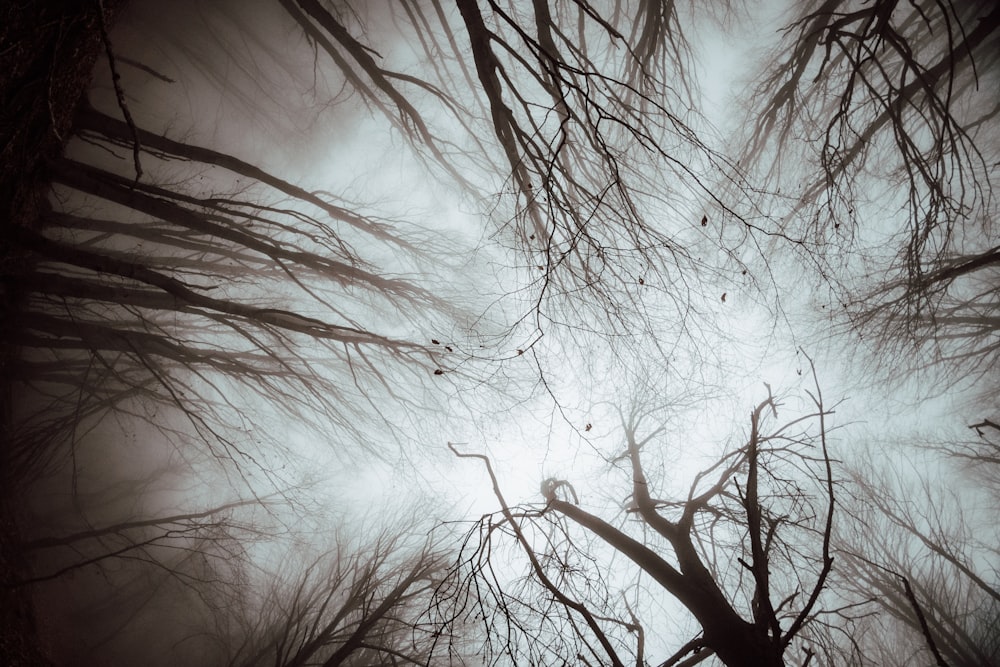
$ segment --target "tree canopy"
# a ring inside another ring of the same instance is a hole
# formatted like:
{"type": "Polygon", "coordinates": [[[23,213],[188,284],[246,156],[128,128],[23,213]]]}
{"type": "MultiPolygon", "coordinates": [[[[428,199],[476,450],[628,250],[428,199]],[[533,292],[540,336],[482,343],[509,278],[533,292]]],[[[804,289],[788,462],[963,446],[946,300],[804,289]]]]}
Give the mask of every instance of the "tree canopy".
{"type": "Polygon", "coordinates": [[[275,0],[161,3],[6,3],[2,36],[3,358],[3,574],[14,619],[4,647],[13,663],[198,665],[527,664],[647,665],[990,664],[1000,658],[996,461],[998,336],[997,135],[1000,11],[991,3],[819,0],[801,3],[598,2],[587,0],[275,0]]]}

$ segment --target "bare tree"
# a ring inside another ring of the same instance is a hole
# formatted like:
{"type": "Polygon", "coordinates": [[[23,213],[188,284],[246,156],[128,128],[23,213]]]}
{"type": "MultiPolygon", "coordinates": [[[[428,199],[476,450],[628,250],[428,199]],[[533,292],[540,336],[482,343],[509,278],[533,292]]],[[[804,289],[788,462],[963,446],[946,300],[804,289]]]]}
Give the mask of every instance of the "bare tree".
{"type": "MultiPolygon", "coordinates": [[[[253,552],[274,547],[289,530],[287,501],[280,498],[251,498],[197,511],[155,517],[144,513],[111,523],[89,523],[81,516],[73,527],[56,528],[56,521],[66,523],[65,511],[56,516],[44,533],[20,545],[32,569],[20,578],[3,584],[16,590],[31,590],[44,622],[49,658],[59,663],[94,664],[142,659],[157,654],[191,664],[207,664],[220,654],[200,636],[190,638],[185,635],[230,614],[232,605],[252,593],[251,582],[260,560],[253,552]],[[149,626],[161,628],[153,637],[144,636],[149,626]]],[[[116,490],[125,504],[134,504],[142,495],[134,488],[119,484],[116,490]]],[[[78,502],[91,514],[98,514],[90,497],[78,502]]]]}
{"type": "MultiPolygon", "coordinates": [[[[74,98],[53,100],[51,90],[29,88],[31,103],[47,109],[56,139],[41,146],[4,145],[4,150],[44,150],[44,178],[4,172],[4,187],[32,187],[30,208],[4,220],[3,488],[14,497],[26,488],[39,495],[61,479],[75,498],[70,516],[54,517],[35,511],[25,523],[85,523],[66,532],[34,530],[16,549],[32,563],[22,572],[3,572],[24,588],[76,576],[82,567],[136,571],[136,588],[155,592],[162,571],[199,597],[247,586],[244,573],[204,563],[248,563],[255,536],[272,538],[261,522],[230,523],[220,508],[206,510],[193,501],[165,517],[143,487],[132,487],[134,506],[125,516],[103,510],[99,499],[79,492],[80,460],[93,458],[96,447],[111,461],[129,447],[128,438],[108,427],[115,424],[179,452],[193,478],[213,471],[264,512],[269,489],[285,489],[286,479],[273,463],[275,447],[291,452],[286,429],[269,429],[268,417],[276,410],[300,429],[323,429],[331,449],[374,456],[400,452],[395,446],[416,436],[400,426],[421,408],[420,391],[437,383],[443,367],[453,372],[461,353],[431,343],[459,309],[437,292],[415,283],[448,241],[432,245],[419,227],[326,192],[309,191],[237,157],[143,127],[158,124],[133,106],[120,73],[129,62],[148,76],[171,80],[111,45],[111,14],[94,17],[97,1],[80,21],[66,13],[48,18],[56,25],[84,33],[87,48],[101,46],[111,72],[108,96],[92,88],[90,102],[116,113],[112,116],[74,98]],[[93,433],[113,434],[107,442],[88,436],[93,433]]],[[[97,55],[81,48],[69,52],[89,70],[97,55]]],[[[55,62],[49,88],[71,91],[55,62]]]]}
{"type": "MultiPolygon", "coordinates": [[[[175,408],[218,457],[247,462],[254,455],[230,432],[239,429],[238,407],[225,404],[230,381],[272,401],[276,396],[299,420],[318,412],[347,432],[358,429],[354,406],[374,406],[368,394],[393,386],[393,373],[410,374],[417,383],[456,367],[437,358],[441,348],[381,333],[346,303],[409,319],[415,329],[435,328],[429,321],[450,315],[451,303],[403,278],[387,278],[358,248],[378,243],[408,265],[426,258],[429,245],[401,233],[397,222],[364,212],[330,194],[308,191],[232,155],[143,129],[148,120],[129,105],[120,69],[126,64],[159,81],[173,80],[112,47],[106,24],[100,32],[110,72],[109,94],[98,106],[114,109],[120,120],[82,104],[76,116],[71,154],[53,162],[54,196],[30,224],[17,225],[9,235],[26,264],[8,277],[22,310],[6,341],[20,351],[10,376],[34,385],[38,398],[19,413],[10,470],[20,480],[63,461],[71,425],[141,401],[160,401],[175,408]],[[345,382],[327,382],[301,351],[316,341],[345,382]]],[[[679,9],[647,10],[636,19],[623,12],[577,4],[518,6],[459,4],[457,14],[404,2],[393,17],[433,63],[425,76],[387,67],[366,39],[386,33],[376,12],[315,2],[285,2],[280,4],[318,58],[397,129],[452,180],[481,197],[485,192],[465,176],[471,163],[478,179],[510,174],[518,238],[540,273],[532,282],[536,332],[563,324],[562,313],[543,311],[549,295],[605,332],[627,330],[629,315],[644,310],[634,292],[647,284],[666,293],[683,319],[691,315],[692,271],[713,269],[691,255],[687,243],[705,242],[697,215],[676,223],[683,235],[647,222],[653,210],[674,209],[690,194],[713,201],[706,173],[731,173],[725,159],[706,148],[689,125],[692,94],[687,84],[670,87],[667,78],[686,71],[688,49],[679,9]],[[447,136],[426,118],[443,112],[459,121],[457,136],[447,136]],[[651,182],[648,167],[672,174],[651,182]],[[497,142],[482,141],[484,122],[497,142]],[[592,292],[596,299],[577,299],[578,290],[592,292]],[[678,271],[653,270],[664,261],[678,271]]],[[[409,410],[414,404],[390,390],[393,401],[409,410]]],[[[356,444],[374,440],[354,432],[356,444]]]]}
{"type": "MultiPolygon", "coordinates": [[[[158,397],[183,409],[192,427],[219,448],[218,455],[238,459],[249,455],[206,420],[204,408],[226,398],[195,387],[197,377],[211,384],[213,374],[242,382],[270,400],[279,399],[302,418],[317,409],[346,427],[355,420],[335,413],[353,404],[344,387],[325,386],[300,347],[305,340],[315,340],[326,348],[327,363],[337,360],[347,377],[370,373],[375,382],[384,385],[385,364],[403,362],[428,375],[435,369],[429,343],[400,340],[367,329],[358,322],[342,290],[365,294],[396,313],[444,312],[442,300],[400,278],[383,277],[351,249],[344,225],[396,245],[404,253],[415,247],[388,233],[384,222],[367,219],[228,156],[141,133],[140,140],[163,161],[198,161],[246,177],[317,210],[325,221],[293,204],[267,206],[265,193],[257,191],[252,198],[215,194],[207,197],[186,193],[185,189],[136,184],[115,172],[67,159],[56,167],[57,191],[65,209],[44,215],[45,232],[17,229],[13,240],[34,257],[37,268],[24,287],[31,296],[13,341],[24,351],[25,363],[13,376],[51,386],[64,380],[93,388],[86,401],[68,401],[75,420],[130,394],[158,397]],[[70,210],[96,198],[146,220],[94,219],[70,210]],[[291,307],[280,307],[265,296],[269,291],[291,307]],[[327,311],[327,320],[313,315],[317,308],[327,311]],[[70,377],[74,367],[83,377],[70,377]],[[50,374],[41,371],[55,362],[50,374]]],[[[131,142],[125,125],[90,110],[81,116],[80,131],[91,141],[113,146],[131,142]]],[[[15,457],[15,470],[22,479],[32,464],[45,465],[48,455],[35,438],[25,438],[15,457]]],[[[46,427],[44,436],[54,447],[56,434],[46,427]]],[[[49,422],[54,413],[46,406],[49,422]]]]}
{"type": "Polygon", "coordinates": [[[1000,323],[996,315],[1000,297],[996,289],[1000,248],[978,249],[941,258],[925,271],[917,285],[902,277],[883,280],[845,304],[854,311],[850,322],[857,332],[877,340],[888,364],[897,362],[905,352],[912,354],[906,369],[928,370],[927,377],[945,387],[975,381],[979,391],[989,398],[995,396],[997,388],[992,380],[997,369],[997,335],[1000,323]]]}
{"type": "MultiPolygon", "coordinates": [[[[959,385],[974,390],[992,411],[995,397],[997,276],[996,218],[997,54],[1000,50],[1000,13],[992,3],[858,3],[831,0],[801,5],[772,68],[759,82],[747,162],[769,176],[777,200],[785,201],[786,226],[814,248],[819,285],[833,287],[833,305],[847,313],[847,329],[870,343],[871,359],[902,385],[917,371],[928,371],[921,392],[937,394],[959,385]]],[[[915,659],[945,664],[990,664],[996,660],[996,590],[981,566],[996,559],[996,532],[980,530],[973,491],[959,492],[955,470],[934,475],[904,464],[902,472],[884,473],[881,455],[856,471],[849,496],[853,520],[843,522],[840,590],[851,590],[860,601],[869,596],[881,613],[869,619],[872,634],[856,637],[853,654],[889,664],[915,659]]],[[[992,489],[996,473],[989,464],[989,439],[966,444],[961,437],[934,446],[943,456],[978,461],[976,477],[992,489]]],[[[980,432],[990,432],[989,419],[979,423],[980,432]]],[[[915,442],[903,445],[912,457],[915,442]]]]}
{"type": "MultiPolygon", "coordinates": [[[[803,259],[848,315],[845,326],[871,339],[886,366],[917,345],[912,367],[945,368],[949,378],[989,378],[996,365],[998,248],[995,239],[997,9],[978,3],[823,0],[798,5],[772,67],[759,76],[748,134],[720,149],[698,105],[696,21],[733,12],[643,1],[633,9],[585,0],[406,0],[385,4],[326,0],[280,0],[255,8],[269,17],[263,28],[229,7],[224,30],[203,30],[204,43],[174,39],[161,63],[115,44],[145,33],[113,30],[124,3],[98,0],[85,9],[42,10],[34,24],[19,5],[3,8],[1,170],[3,321],[3,472],[5,489],[65,479],[78,504],[98,501],[79,492],[80,462],[108,423],[125,422],[240,487],[238,508],[218,498],[164,512],[147,508],[99,515],[76,506],[72,530],[33,532],[19,548],[36,561],[34,574],[14,578],[41,583],[122,564],[182,581],[194,596],[219,596],[246,613],[238,630],[220,613],[220,643],[235,665],[459,660],[477,640],[492,662],[645,663],[654,637],[648,599],[672,598],[698,630],[661,664],[776,664],[869,655],[851,633],[863,586],[879,590],[898,637],[921,636],[937,661],[989,660],[993,648],[968,649],[993,621],[995,588],[972,564],[994,548],[929,528],[893,495],[871,495],[874,477],[856,479],[857,496],[869,500],[865,522],[901,534],[896,549],[878,553],[833,530],[835,482],[826,440],[828,410],[817,387],[810,414],[777,425],[778,403],[770,395],[753,410],[747,439],[694,479],[686,496],[664,490],[648,456],[668,434],[655,410],[638,401],[620,414],[627,498],[617,523],[577,499],[569,480],[546,480],[538,507],[509,506],[485,457],[501,510],[478,521],[447,579],[431,549],[403,557],[392,534],[379,541],[371,567],[357,554],[336,550],[276,579],[267,599],[247,600],[246,572],[222,562],[256,563],[247,548],[268,523],[234,522],[228,513],[268,509],[267,492],[285,482],[269,455],[296,453],[284,423],[318,432],[346,458],[424,451],[420,419],[457,395],[486,403],[514,384],[518,401],[541,394],[567,423],[578,377],[599,386],[606,364],[632,368],[684,357],[692,368],[724,347],[706,323],[741,290],[756,298],[780,284],[785,249],[803,259]],[[372,120],[437,182],[451,188],[482,220],[471,236],[489,239],[496,280],[486,296],[437,270],[447,256],[469,253],[370,198],[310,185],[220,144],[235,121],[184,117],[203,85],[254,113],[308,126],[332,110],[336,121],[372,120]],[[833,541],[841,536],[848,565],[831,594],[833,541]],[[517,554],[528,576],[507,569],[499,554],[517,554]],[[80,104],[94,62],[105,72],[80,104]],[[425,617],[416,612],[434,586],[436,603],[425,617]],[[142,81],[163,84],[164,97],[146,96],[142,81]],[[926,561],[905,557],[911,543],[925,550],[926,561]],[[457,332],[475,343],[458,345],[439,332],[457,332]],[[159,71],[175,58],[191,67],[159,71]],[[949,628],[970,641],[945,641],[949,628]]],[[[993,444],[990,439],[951,453],[979,460],[993,444]]],[[[791,328],[782,293],[763,305],[791,328]]],[[[136,597],[152,590],[137,578],[136,597]]]]}
{"type": "Polygon", "coordinates": [[[876,339],[898,364],[915,346],[928,352],[916,364],[947,362],[950,381],[973,372],[986,378],[994,368],[994,348],[997,250],[993,233],[996,215],[996,88],[1000,30],[1000,13],[992,3],[923,2],[901,3],[890,0],[868,3],[828,0],[801,5],[774,60],[775,66],[760,78],[755,97],[763,103],[756,109],[745,160],[772,178],[776,201],[785,201],[786,227],[809,244],[815,257],[827,255],[832,261],[819,265],[819,283],[836,288],[836,306],[846,308],[859,335],[876,339]]]}
{"type": "Polygon", "coordinates": [[[333,551],[326,552],[307,563],[297,563],[274,574],[274,580],[263,586],[265,592],[246,603],[239,616],[220,626],[219,640],[228,646],[230,666],[279,665],[283,667],[382,664],[390,665],[427,664],[433,646],[442,639],[440,630],[423,619],[435,582],[447,567],[445,558],[430,542],[419,546],[407,545],[399,528],[392,528],[392,534],[383,534],[369,544],[354,545],[342,537],[333,551]]]}
{"type": "Polygon", "coordinates": [[[454,615],[483,619],[489,638],[485,647],[493,665],[506,659],[547,664],[561,660],[592,664],[646,664],[645,648],[651,628],[627,600],[668,595],[682,605],[700,630],[673,654],[654,663],[663,665],[694,664],[714,655],[726,665],[783,665],[789,652],[809,658],[814,651],[810,627],[825,608],[819,603],[833,565],[831,541],[835,500],[833,466],[827,447],[827,418],[831,414],[818,390],[813,397],[815,411],[780,425],[768,426],[768,415],[776,415],[779,403],[770,396],[752,410],[748,440],[696,476],[685,499],[659,498],[640,458],[664,437],[664,428],[645,424],[653,414],[638,405],[620,415],[626,447],[620,458],[631,477],[624,518],[613,524],[584,508],[570,481],[549,479],[541,484],[545,505],[531,508],[509,507],[487,457],[452,447],[457,456],[483,459],[502,510],[479,521],[468,535],[450,585],[437,592],[454,615]],[[529,568],[522,580],[511,582],[503,566],[504,553],[519,552],[529,568]],[[624,569],[638,574],[638,580],[620,590],[624,569]]]}
{"type": "MultiPolygon", "coordinates": [[[[991,454],[995,447],[997,429],[989,419],[972,426],[978,437],[966,442],[945,442],[927,446],[924,453],[932,457],[929,466],[900,461],[892,472],[877,472],[887,465],[873,461],[852,474],[849,510],[853,520],[844,522],[837,542],[844,555],[838,558],[844,588],[853,591],[860,601],[866,599],[881,613],[870,621],[884,632],[900,634],[908,648],[894,656],[882,656],[885,664],[906,664],[907,658],[934,662],[939,665],[993,665],[1000,655],[997,630],[1000,625],[1000,592],[992,575],[999,555],[995,522],[997,475],[1000,470],[991,454]],[[937,470],[932,477],[925,470],[937,470]]],[[[877,637],[864,646],[869,653],[879,648],[877,637]]]]}
{"type": "MultiPolygon", "coordinates": [[[[49,178],[47,161],[60,154],[69,133],[76,103],[85,94],[92,70],[100,52],[99,23],[114,21],[124,3],[119,0],[92,3],[27,5],[11,2],[2,3],[0,36],[0,120],[0,302],[0,471],[0,523],[0,569],[7,575],[26,569],[19,545],[20,538],[18,508],[20,487],[13,475],[8,475],[8,449],[12,428],[12,387],[6,381],[18,354],[7,338],[16,323],[21,299],[12,276],[31,271],[24,258],[8,242],[9,231],[16,226],[34,227],[40,203],[46,198],[49,178]]],[[[0,628],[0,659],[11,665],[43,665],[47,662],[37,647],[31,602],[23,590],[4,589],[0,596],[0,628]]]]}
{"type": "Polygon", "coordinates": [[[744,194],[749,186],[732,163],[699,134],[707,124],[696,110],[698,91],[693,82],[695,57],[686,33],[699,16],[679,3],[642,3],[640,12],[590,2],[517,2],[399,3],[390,10],[392,29],[384,29],[385,12],[350,3],[288,2],[281,3],[306,32],[319,57],[327,58],[353,90],[430,161],[453,176],[456,171],[489,222],[491,236],[514,250],[513,261],[522,269],[510,291],[519,294],[524,338],[581,330],[618,339],[640,326],[650,300],[662,300],[686,331],[661,342],[666,349],[691,328],[698,330],[703,280],[743,269],[742,251],[777,228],[752,211],[748,197],[720,198],[716,193],[721,182],[744,194]],[[412,58],[400,57],[394,67],[391,54],[403,39],[426,67],[413,68],[412,58]],[[716,224],[724,217],[735,223],[724,231],[716,224]]]}
{"type": "MultiPolygon", "coordinates": [[[[408,278],[448,245],[401,231],[402,223],[330,193],[307,190],[229,153],[186,140],[142,113],[122,75],[125,66],[161,82],[177,81],[113,46],[109,22],[94,24],[108,68],[107,88],[74,110],[73,138],[64,155],[51,162],[52,193],[29,223],[18,222],[7,235],[23,261],[5,274],[18,303],[17,325],[5,333],[5,343],[15,350],[7,375],[21,388],[5,459],[11,479],[26,481],[75,465],[81,435],[112,417],[149,422],[163,439],[203,449],[242,476],[250,469],[270,477],[250,416],[254,404],[278,404],[286,417],[338,432],[337,443],[377,453],[383,429],[405,439],[393,416],[420,407],[412,395],[456,370],[462,354],[436,343],[435,328],[450,329],[455,304],[408,278]],[[366,254],[374,247],[393,264],[392,275],[366,254]],[[379,330],[392,319],[403,337],[379,330]]],[[[371,39],[396,39],[377,13],[343,4],[300,1],[280,4],[315,57],[313,73],[322,68],[391,123],[435,169],[477,197],[492,196],[496,177],[511,182],[515,234],[539,272],[536,313],[547,295],[623,324],[616,302],[641,283],[649,267],[626,268],[615,259],[620,247],[691,266],[686,247],[647,224],[644,199],[677,205],[682,192],[710,193],[698,177],[725,161],[700,143],[676,106],[690,107],[690,92],[661,85],[686,52],[679,12],[646,12],[637,20],[623,12],[567,3],[555,8],[460,4],[456,15],[438,4],[403,3],[392,17],[431,60],[425,76],[386,64],[371,39]],[[645,171],[650,162],[668,166],[680,185],[659,198],[645,171]],[[582,287],[600,296],[594,304],[566,297],[582,287]],[[443,111],[458,130],[430,121],[443,111]],[[665,147],[679,142],[683,156],[665,147]],[[576,44],[567,30],[587,38],[576,44]]],[[[697,218],[678,224],[699,232],[697,218]]],[[[676,291],[683,310],[685,287],[676,291]]]]}

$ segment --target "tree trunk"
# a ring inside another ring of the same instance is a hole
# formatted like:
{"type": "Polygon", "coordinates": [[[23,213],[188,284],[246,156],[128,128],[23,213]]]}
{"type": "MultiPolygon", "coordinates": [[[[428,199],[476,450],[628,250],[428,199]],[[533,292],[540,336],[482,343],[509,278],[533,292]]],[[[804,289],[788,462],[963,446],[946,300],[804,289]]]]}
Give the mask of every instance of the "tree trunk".
{"type": "MultiPolygon", "coordinates": [[[[0,576],[3,584],[22,579],[28,571],[19,545],[18,504],[20,480],[9,478],[7,460],[10,450],[12,408],[8,369],[18,353],[11,341],[12,329],[19,324],[25,285],[30,283],[34,262],[10,241],[14,227],[37,229],[40,213],[44,210],[50,182],[49,165],[62,154],[76,108],[92,80],[90,76],[102,51],[101,24],[109,26],[125,5],[124,0],[61,0],[45,2],[1,1],[0,6],[0,576]]],[[[26,588],[0,587],[0,665],[50,665],[39,647],[30,597],[26,588]]]]}
{"type": "Polygon", "coordinates": [[[716,623],[702,621],[704,632],[704,644],[715,651],[716,656],[728,667],[784,667],[785,663],[782,657],[782,651],[774,645],[766,635],[765,630],[744,621],[737,623],[716,623]]]}

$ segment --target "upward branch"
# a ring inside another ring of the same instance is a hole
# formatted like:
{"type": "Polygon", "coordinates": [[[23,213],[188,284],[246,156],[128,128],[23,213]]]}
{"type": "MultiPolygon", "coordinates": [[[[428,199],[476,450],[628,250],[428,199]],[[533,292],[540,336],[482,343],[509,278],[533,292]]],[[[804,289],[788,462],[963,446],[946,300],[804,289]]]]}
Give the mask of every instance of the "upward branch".
{"type": "Polygon", "coordinates": [[[825,418],[828,413],[825,407],[814,363],[807,355],[817,393],[810,395],[814,402],[820,423],[820,438],[825,474],[825,483],[827,495],[827,511],[824,524],[822,543],[822,567],[806,603],[782,639],[782,644],[787,647],[810,618],[814,607],[824,587],[833,565],[833,558],[831,554],[831,539],[835,505],[835,499],[832,472],[832,467],[827,444],[825,418]]]}
{"type": "Polygon", "coordinates": [[[501,506],[501,510],[506,521],[514,532],[517,540],[530,562],[533,571],[545,588],[565,607],[579,614],[597,638],[614,667],[625,667],[623,663],[595,617],[586,606],[565,594],[546,574],[534,551],[513,514],[503,495],[489,458],[483,454],[461,453],[453,443],[449,442],[448,447],[458,458],[469,458],[481,460],[485,466],[491,481],[493,492],[501,506]]]}

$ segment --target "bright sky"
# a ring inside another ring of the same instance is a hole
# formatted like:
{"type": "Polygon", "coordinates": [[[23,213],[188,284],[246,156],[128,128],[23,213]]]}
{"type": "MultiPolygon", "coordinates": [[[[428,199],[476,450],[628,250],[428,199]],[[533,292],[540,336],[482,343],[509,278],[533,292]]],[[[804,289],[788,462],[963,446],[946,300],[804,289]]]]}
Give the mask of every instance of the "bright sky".
{"type": "MultiPolygon", "coordinates": [[[[816,296],[789,252],[768,267],[756,257],[744,258],[752,275],[746,277],[715,243],[739,232],[696,225],[703,204],[694,198],[661,206],[651,197],[641,203],[649,217],[671,225],[709,271],[693,278],[688,312],[678,308],[669,294],[651,288],[663,275],[640,265],[629,267],[644,279],[628,296],[650,323],[618,338],[586,334],[569,315],[565,327],[546,321],[542,338],[529,316],[539,275],[497,230],[509,217],[509,205],[491,191],[478,200],[446,184],[441,170],[416,158],[396,129],[344,87],[340,76],[320,67],[278,3],[180,3],[174,12],[154,2],[136,2],[113,36],[120,52],[140,54],[143,64],[175,80],[164,82],[129,67],[122,75],[135,117],[148,129],[236,155],[310,189],[334,193],[342,203],[396,222],[428,249],[427,257],[410,257],[363,234],[344,231],[344,236],[382,275],[406,278],[463,309],[457,317],[393,308],[358,289],[326,286],[340,318],[386,335],[433,346],[442,376],[391,366],[383,377],[358,379],[320,346],[306,352],[321,379],[342,390],[346,416],[338,423],[319,413],[288,417],[283,406],[224,384],[217,394],[241,400],[229,426],[261,464],[242,479],[210,461],[164,477],[136,502],[136,511],[152,513],[225,502],[246,483],[262,494],[299,486],[341,526],[371,528],[380,514],[395,523],[408,510],[432,523],[476,516],[498,509],[481,462],[452,456],[449,441],[469,453],[489,454],[510,503],[540,502],[539,484],[549,476],[571,481],[583,501],[615,516],[628,490],[628,476],[608,462],[625,448],[615,408],[646,400],[670,428],[648,453],[653,480],[682,491],[696,472],[746,436],[751,408],[768,396],[765,382],[786,402],[781,417],[808,410],[806,391],[814,389],[807,356],[812,357],[828,404],[847,398],[835,420],[845,434],[834,446],[865,451],[874,432],[897,432],[950,419],[963,403],[953,396],[920,403],[908,387],[889,397],[863,385],[872,375],[815,316],[816,296]],[[679,316],[694,313],[695,338],[681,336],[679,316]],[[663,355],[649,344],[658,338],[680,341],[663,355]]],[[[772,40],[770,17],[725,29],[710,25],[695,41],[706,115],[720,136],[738,123],[745,108],[738,89],[757,64],[758,43],[772,40]]],[[[110,478],[128,481],[184,460],[183,448],[167,448],[168,437],[142,425],[143,417],[104,425],[81,439],[82,486],[95,495],[110,478]]],[[[196,197],[245,186],[215,168],[188,185],[196,197]]],[[[398,42],[388,42],[380,56],[402,70],[427,66],[398,42]]],[[[104,111],[115,112],[106,74],[99,67],[93,99],[104,111]]],[[[323,309],[290,284],[281,298],[324,313],[323,309]]],[[[260,285],[224,284],[231,297],[244,289],[271,290],[262,280],[260,285]]],[[[462,162],[474,183],[486,183],[493,175],[472,172],[472,158],[462,162]]],[[[38,504],[56,512],[69,499],[61,495],[38,504]]],[[[374,23],[399,38],[390,16],[374,23]]],[[[108,507],[91,509],[93,523],[101,523],[108,507]]],[[[94,149],[80,145],[72,150],[92,156],[94,149]]],[[[186,429],[176,414],[167,423],[186,429]]]]}

